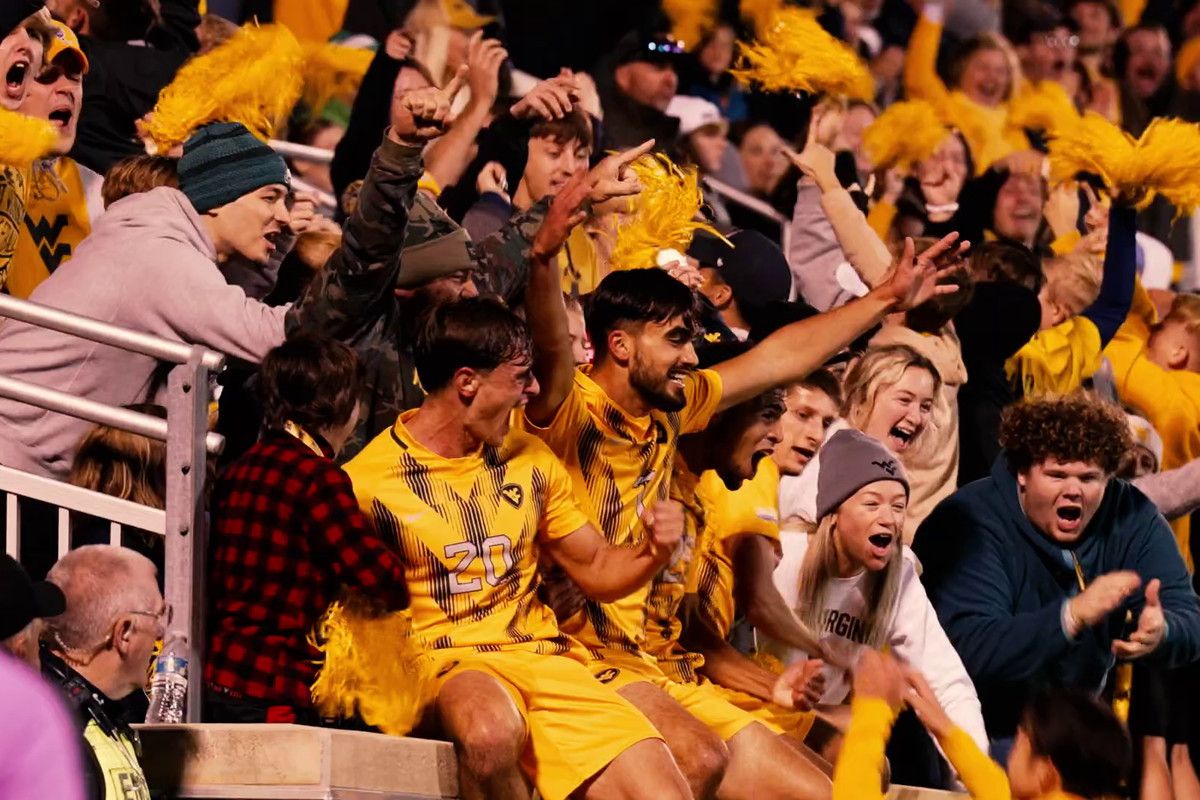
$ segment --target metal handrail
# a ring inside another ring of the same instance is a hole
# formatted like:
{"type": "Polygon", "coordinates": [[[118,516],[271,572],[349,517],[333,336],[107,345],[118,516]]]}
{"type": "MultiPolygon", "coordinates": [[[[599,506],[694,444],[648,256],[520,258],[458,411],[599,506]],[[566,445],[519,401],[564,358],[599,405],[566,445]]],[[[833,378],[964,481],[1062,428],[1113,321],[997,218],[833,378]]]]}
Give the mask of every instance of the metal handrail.
{"type": "Polygon", "coordinates": [[[166,533],[166,514],[164,509],[155,508],[94,491],[46,477],[32,474],[0,465],[0,491],[9,492],[8,505],[16,506],[18,496],[67,508],[73,511],[103,518],[124,526],[129,526],[161,535],[166,533]]]}
{"type": "Polygon", "coordinates": [[[766,202],[715,178],[706,175],[703,179],[704,183],[710,187],[719,194],[785,227],[789,224],[790,220],[766,202]]]}
{"type": "MultiPolygon", "coordinates": [[[[0,396],[98,424],[109,426],[165,442],[168,437],[168,421],[162,418],[106,404],[21,380],[0,375],[0,396]]],[[[224,448],[224,437],[214,432],[207,432],[205,439],[206,452],[218,455],[224,448]]]]}
{"type": "MultiPolygon", "coordinates": [[[[186,364],[192,355],[192,346],[153,335],[127,329],[92,318],[9,296],[0,295],[0,318],[8,318],[148,356],[175,364],[186,364]]],[[[225,367],[225,355],[205,349],[201,359],[208,371],[219,372],[225,367]]]]}
{"type": "Polygon", "coordinates": [[[271,138],[269,142],[270,147],[280,154],[286,157],[321,164],[330,164],[333,158],[335,151],[271,138]]]}

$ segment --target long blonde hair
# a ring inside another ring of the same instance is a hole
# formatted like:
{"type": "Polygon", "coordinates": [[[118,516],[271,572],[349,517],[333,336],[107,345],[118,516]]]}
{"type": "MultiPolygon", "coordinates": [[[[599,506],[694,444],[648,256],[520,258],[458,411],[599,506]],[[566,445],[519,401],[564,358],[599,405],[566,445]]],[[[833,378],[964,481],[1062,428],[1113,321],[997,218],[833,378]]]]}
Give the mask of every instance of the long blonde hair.
{"type": "MultiPolygon", "coordinates": [[[[935,399],[941,387],[941,376],[933,362],[908,345],[895,344],[869,348],[851,369],[844,382],[844,398],[842,406],[842,415],[853,428],[861,431],[865,429],[880,392],[884,389],[899,382],[907,369],[913,368],[927,371],[933,378],[935,399]]],[[[929,428],[927,424],[910,446],[910,452],[918,449],[929,428]]]]}
{"type": "MultiPolygon", "coordinates": [[[[839,545],[837,539],[837,509],[821,519],[814,533],[810,534],[808,547],[800,570],[799,589],[796,611],[801,620],[820,637],[825,627],[825,596],[830,580],[838,574],[837,553],[839,545]]],[[[898,600],[900,581],[903,566],[902,537],[898,531],[892,545],[897,549],[884,569],[877,573],[868,572],[864,577],[864,594],[868,608],[865,621],[865,645],[873,649],[878,649],[888,642],[890,630],[890,621],[898,600]]]]}

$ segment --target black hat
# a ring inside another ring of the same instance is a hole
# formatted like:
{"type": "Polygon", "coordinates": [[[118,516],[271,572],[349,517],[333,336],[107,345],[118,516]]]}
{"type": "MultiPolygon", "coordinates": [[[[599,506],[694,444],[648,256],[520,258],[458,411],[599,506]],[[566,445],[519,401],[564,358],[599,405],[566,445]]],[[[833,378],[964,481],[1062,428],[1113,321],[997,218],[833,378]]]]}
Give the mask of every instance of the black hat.
{"type": "Polygon", "coordinates": [[[16,560],[6,554],[0,557],[0,640],[10,637],[24,629],[33,619],[53,617],[63,613],[66,608],[66,601],[61,589],[52,583],[44,581],[34,582],[16,560]]]}
{"type": "Polygon", "coordinates": [[[633,30],[624,35],[617,43],[614,48],[615,66],[637,62],[664,63],[675,64],[686,54],[685,44],[667,33],[633,30]]]}
{"type": "Polygon", "coordinates": [[[24,20],[39,10],[44,7],[44,0],[0,0],[0,38],[6,37],[24,20]]]}
{"type": "Polygon", "coordinates": [[[742,309],[761,306],[787,300],[791,291],[792,275],[785,257],[780,248],[764,235],[754,230],[742,230],[728,236],[733,248],[713,236],[700,232],[694,237],[687,253],[699,262],[700,266],[714,269],[731,289],[735,300],[742,309]]]}

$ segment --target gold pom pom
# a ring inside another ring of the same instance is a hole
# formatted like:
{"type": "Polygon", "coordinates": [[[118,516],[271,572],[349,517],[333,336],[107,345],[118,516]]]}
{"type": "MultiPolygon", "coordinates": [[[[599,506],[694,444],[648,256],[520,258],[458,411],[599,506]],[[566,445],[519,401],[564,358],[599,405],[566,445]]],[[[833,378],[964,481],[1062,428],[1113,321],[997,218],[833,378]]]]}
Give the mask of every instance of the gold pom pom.
{"type": "Polygon", "coordinates": [[[0,108],[0,164],[18,167],[26,166],[50,153],[58,140],[57,132],[48,121],[0,108]]]}
{"type": "Polygon", "coordinates": [[[662,7],[671,23],[671,36],[683,42],[685,48],[689,51],[693,51],[702,39],[716,27],[718,9],[716,0],[663,0],[662,7]]]}
{"type": "Polygon", "coordinates": [[[1057,183],[1073,179],[1078,172],[1097,173],[1108,185],[1118,189],[1128,198],[1137,200],[1139,207],[1144,207],[1157,195],[1161,195],[1174,205],[1179,215],[1190,213],[1200,205],[1200,126],[1174,118],[1155,118],[1137,140],[1100,115],[1090,111],[1080,123],[1061,132],[1050,144],[1050,178],[1057,183]]]}
{"type": "Polygon", "coordinates": [[[663,154],[646,154],[631,164],[644,189],[632,200],[630,215],[617,224],[616,241],[610,261],[614,269],[657,267],[658,252],[672,249],[685,253],[696,231],[702,230],[721,236],[711,225],[695,219],[703,203],[697,170],[693,168],[682,169],[663,154]]]}
{"type": "Polygon", "coordinates": [[[874,82],[866,66],[849,46],[833,37],[821,27],[812,11],[795,8],[780,9],[752,44],[739,43],[740,56],[738,68],[729,70],[744,86],[783,92],[799,91],[869,100],[874,96],[874,82]]]}
{"type": "Polygon", "coordinates": [[[324,656],[324,662],[310,691],[314,705],[324,716],[347,718],[357,713],[366,723],[392,735],[403,736],[413,729],[429,699],[432,687],[429,658],[412,635],[410,616],[404,610],[375,617],[335,601],[327,609],[310,641],[324,656]]]}
{"type": "Polygon", "coordinates": [[[922,100],[909,100],[895,103],[882,112],[865,130],[863,136],[863,146],[877,169],[900,168],[909,171],[916,163],[931,156],[950,131],[944,124],[931,104],[922,100]]]}
{"type": "Polygon", "coordinates": [[[374,57],[374,53],[369,50],[330,43],[311,43],[304,44],[303,99],[314,115],[318,115],[329,101],[336,98],[352,101],[374,57]]]}
{"type": "Polygon", "coordinates": [[[239,122],[256,136],[266,141],[283,122],[301,95],[303,77],[303,52],[293,34],[281,25],[244,26],[232,38],[205,54],[191,59],[179,70],[171,83],[163,89],[146,129],[159,151],[164,153],[186,141],[197,128],[211,122],[239,122]]]}
{"type": "Polygon", "coordinates": [[[1051,137],[1057,135],[1060,130],[1079,124],[1082,118],[1065,89],[1055,81],[1045,80],[1027,86],[1009,103],[1008,124],[1016,128],[1040,131],[1051,137]]]}

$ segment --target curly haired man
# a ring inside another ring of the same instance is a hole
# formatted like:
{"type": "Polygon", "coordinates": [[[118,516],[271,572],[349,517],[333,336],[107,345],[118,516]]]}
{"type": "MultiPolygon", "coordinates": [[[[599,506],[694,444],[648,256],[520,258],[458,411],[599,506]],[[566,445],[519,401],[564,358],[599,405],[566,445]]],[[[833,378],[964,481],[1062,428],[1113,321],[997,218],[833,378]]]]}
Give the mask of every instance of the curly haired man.
{"type": "Polygon", "coordinates": [[[1006,409],[999,437],[1003,450],[988,477],[965,486],[938,506],[919,529],[912,547],[924,565],[923,581],[941,622],[977,687],[994,757],[1005,759],[1024,707],[1039,690],[1070,686],[1098,693],[1115,658],[1133,659],[1154,654],[1155,662],[1174,667],[1200,659],[1200,606],[1170,529],[1149,499],[1113,475],[1131,442],[1123,416],[1117,408],[1082,397],[1032,401],[1006,409]]]}

